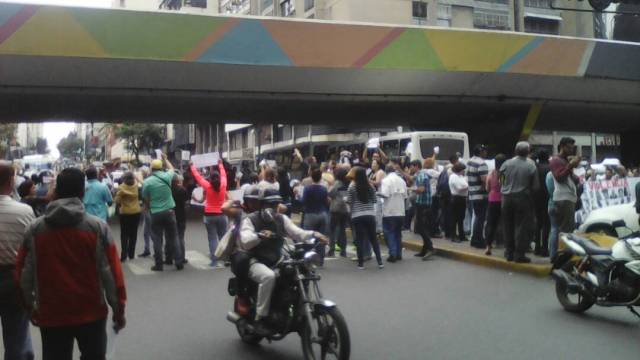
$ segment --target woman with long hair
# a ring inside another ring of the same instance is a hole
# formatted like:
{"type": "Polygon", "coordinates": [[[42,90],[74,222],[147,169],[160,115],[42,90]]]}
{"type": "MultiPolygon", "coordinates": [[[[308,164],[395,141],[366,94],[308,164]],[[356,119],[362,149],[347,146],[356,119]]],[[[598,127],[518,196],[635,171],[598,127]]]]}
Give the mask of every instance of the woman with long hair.
{"type": "Polygon", "coordinates": [[[501,186],[499,176],[499,169],[506,160],[506,156],[503,154],[498,154],[495,158],[495,168],[488,174],[486,181],[486,189],[489,189],[488,200],[489,204],[487,214],[487,221],[485,229],[486,233],[485,237],[487,246],[485,252],[486,255],[491,255],[492,246],[494,242],[496,234],[498,231],[501,213],[501,200],[502,202],[501,186]]]}
{"type": "Polygon", "coordinates": [[[374,251],[380,270],[384,267],[381,256],[379,244],[376,235],[376,223],[374,206],[377,202],[375,189],[370,185],[364,168],[356,167],[354,173],[354,181],[349,185],[348,192],[348,200],[351,210],[351,218],[356,234],[358,262],[358,268],[364,270],[364,242],[370,243],[374,251]]]}
{"type": "Polygon", "coordinates": [[[205,199],[204,224],[206,225],[211,262],[210,267],[218,267],[217,259],[214,254],[218,243],[218,240],[222,238],[227,229],[227,218],[222,212],[222,207],[224,203],[227,187],[227,174],[223,162],[219,161],[218,166],[218,170],[212,168],[209,179],[205,180],[192,163],[190,165],[191,171],[197,183],[204,189],[205,199]]]}
{"type": "Polygon", "coordinates": [[[118,187],[118,191],[115,198],[116,205],[119,206],[119,216],[121,228],[121,262],[134,258],[137,239],[138,228],[142,211],[140,204],[139,189],[139,185],[133,173],[129,171],[123,175],[123,183],[118,187]]]}
{"type": "Polygon", "coordinates": [[[331,239],[328,256],[330,257],[334,256],[336,241],[340,249],[340,257],[347,257],[346,249],[347,245],[346,240],[346,228],[349,222],[349,208],[346,201],[349,183],[347,176],[348,170],[343,164],[334,169],[335,183],[331,186],[329,191],[330,205],[330,219],[331,239]]]}

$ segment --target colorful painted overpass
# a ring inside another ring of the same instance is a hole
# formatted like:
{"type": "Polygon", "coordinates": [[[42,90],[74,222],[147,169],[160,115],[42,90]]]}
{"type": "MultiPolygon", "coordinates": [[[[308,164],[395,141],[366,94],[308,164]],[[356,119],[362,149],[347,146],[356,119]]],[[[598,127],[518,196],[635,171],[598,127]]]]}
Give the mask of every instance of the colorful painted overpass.
{"type": "Polygon", "coordinates": [[[523,121],[534,103],[540,111],[533,124],[560,127],[599,127],[607,119],[610,126],[632,127],[640,118],[640,45],[511,33],[360,24],[346,24],[259,18],[216,17],[168,13],[21,5],[0,2],[0,119],[37,120],[45,119],[171,121],[305,122],[400,123],[424,125],[481,126],[492,118],[511,118],[523,121]]]}

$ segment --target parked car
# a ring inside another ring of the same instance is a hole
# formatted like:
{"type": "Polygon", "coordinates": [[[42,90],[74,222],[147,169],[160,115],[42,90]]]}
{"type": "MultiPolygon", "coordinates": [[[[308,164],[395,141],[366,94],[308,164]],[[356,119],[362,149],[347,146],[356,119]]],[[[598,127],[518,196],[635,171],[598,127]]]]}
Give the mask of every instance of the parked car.
{"type": "Polygon", "coordinates": [[[640,231],[639,216],[636,211],[634,203],[628,203],[626,204],[611,206],[595,210],[590,213],[583,224],[579,227],[579,231],[589,233],[601,233],[612,236],[621,237],[629,234],[630,231],[635,232],[640,231]],[[615,229],[613,225],[613,221],[623,220],[629,229],[621,228],[615,229]]]}

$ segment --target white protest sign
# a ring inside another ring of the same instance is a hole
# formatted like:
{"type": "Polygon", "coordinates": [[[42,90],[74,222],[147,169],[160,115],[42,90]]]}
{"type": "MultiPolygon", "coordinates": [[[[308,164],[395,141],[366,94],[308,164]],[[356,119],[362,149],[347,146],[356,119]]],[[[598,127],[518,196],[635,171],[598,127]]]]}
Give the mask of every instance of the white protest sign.
{"type": "Polygon", "coordinates": [[[577,213],[577,220],[580,224],[591,211],[602,208],[629,203],[634,201],[633,196],[633,192],[630,186],[627,178],[619,178],[621,179],[587,181],[583,183],[584,189],[581,197],[582,203],[582,208],[577,213]]]}
{"type": "Polygon", "coordinates": [[[204,200],[204,196],[203,189],[202,187],[198,187],[194,189],[192,194],[192,198],[190,202],[191,205],[200,206],[204,206],[204,202],[195,201],[193,198],[200,200],[204,200]]]}
{"type": "Polygon", "coordinates": [[[181,153],[181,160],[186,161],[190,158],[190,151],[182,150],[181,153]]]}
{"type": "Polygon", "coordinates": [[[218,152],[211,152],[213,153],[200,154],[191,156],[191,160],[196,168],[203,168],[218,165],[220,157],[218,152]]]}
{"type": "Polygon", "coordinates": [[[367,148],[374,149],[379,147],[380,143],[379,138],[372,138],[368,140],[367,144],[367,148]]]}
{"type": "Polygon", "coordinates": [[[276,168],[277,166],[277,162],[274,160],[267,160],[267,165],[271,168],[276,168]]]}
{"type": "Polygon", "coordinates": [[[232,190],[227,192],[230,199],[235,201],[239,201],[242,202],[244,191],[242,190],[232,190]]]}
{"type": "Polygon", "coordinates": [[[155,151],[156,159],[162,159],[162,151],[160,149],[156,149],[155,151]]]}

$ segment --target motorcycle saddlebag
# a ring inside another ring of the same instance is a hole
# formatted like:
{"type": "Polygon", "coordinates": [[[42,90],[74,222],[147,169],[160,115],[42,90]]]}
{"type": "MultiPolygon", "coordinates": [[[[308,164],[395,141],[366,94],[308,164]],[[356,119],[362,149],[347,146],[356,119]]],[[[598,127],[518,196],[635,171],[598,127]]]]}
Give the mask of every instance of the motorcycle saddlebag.
{"type": "Polygon", "coordinates": [[[238,283],[236,278],[234,277],[235,278],[230,278],[228,284],[228,292],[230,296],[236,296],[238,292],[238,283]]]}

